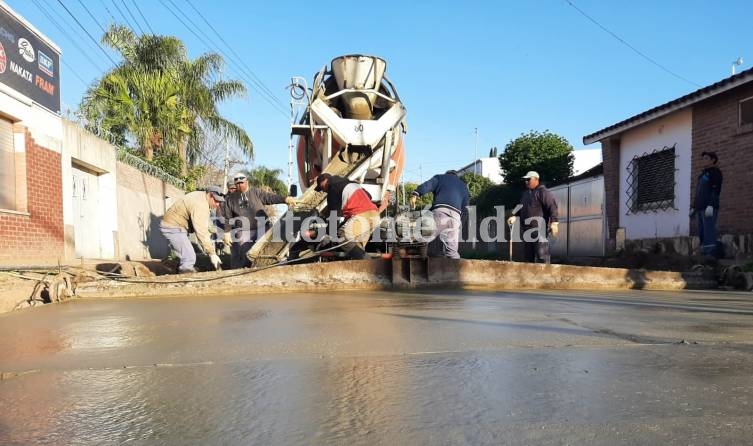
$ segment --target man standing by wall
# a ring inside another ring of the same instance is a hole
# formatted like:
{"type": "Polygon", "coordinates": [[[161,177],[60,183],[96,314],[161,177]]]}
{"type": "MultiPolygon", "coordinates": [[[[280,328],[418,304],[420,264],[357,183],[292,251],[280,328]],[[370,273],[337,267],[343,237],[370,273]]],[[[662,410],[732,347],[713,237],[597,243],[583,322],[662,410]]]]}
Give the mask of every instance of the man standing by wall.
{"type": "Polygon", "coordinates": [[[249,185],[247,177],[243,174],[238,174],[233,177],[237,187],[237,191],[227,196],[227,201],[222,210],[224,219],[225,243],[231,242],[231,269],[246,267],[250,265],[246,255],[253,245],[257,238],[259,230],[265,230],[258,227],[257,217],[264,221],[267,217],[263,206],[286,203],[291,206],[296,200],[292,197],[285,197],[269,192],[265,192],[249,185]]]}
{"type": "Polygon", "coordinates": [[[717,166],[718,158],[715,152],[708,152],[704,151],[701,155],[703,168],[697,180],[695,198],[693,210],[697,219],[698,231],[700,242],[700,250],[702,255],[716,255],[716,226],[719,212],[720,196],[723,178],[721,171],[717,166]]]}
{"type": "Polygon", "coordinates": [[[315,191],[323,191],[327,193],[327,206],[330,212],[335,212],[346,220],[338,229],[337,236],[347,241],[341,249],[352,259],[362,259],[366,257],[365,247],[374,229],[379,224],[379,213],[376,206],[371,200],[371,198],[359,184],[352,182],[345,178],[324,173],[317,177],[315,191]]]}
{"type": "Polygon", "coordinates": [[[442,256],[459,260],[458,245],[462,227],[461,218],[462,212],[467,212],[470,196],[467,185],[459,178],[457,172],[452,169],[443,174],[438,174],[422,184],[414,191],[410,199],[411,206],[414,207],[419,196],[432,192],[433,200],[431,208],[436,225],[437,237],[430,243],[429,252],[432,256],[442,256]]]}
{"type": "Polygon", "coordinates": [[[508,219],[508,224],[512,227],[519,212],[521,220],[521,235],[529,234],[524,238],[524,261],[535,263],[542,262],[547,264],[551,261],[550,257],[548,236],[550,233],[554,237],[558,237],[558,210],[555,198],[547,188],[540,184],[539,174],[534,171],[530,171],[523,177],[526,182],[526,189],[521,198],[521,208],[508,219]],[[525,239],[534,236],[532,240],[525,239]]]}
{"type": "Polygon", "coordinates": [[[165,213],[160,226],[160,230],[167,239],[180,260],[178,272],[183,273],[195,272],[196,255],[193,247],[188,238],[188,233],[195,232],[197,238],[204,251],[210,256],[211,262],[215,269],[220,269],[221,261],[215,250],[209,229],[211,209],[219,209],[220,203],[226,201],[219,187],[210,187],[203,191],[196,191],[186,194],[173,204],[165,213]]]}

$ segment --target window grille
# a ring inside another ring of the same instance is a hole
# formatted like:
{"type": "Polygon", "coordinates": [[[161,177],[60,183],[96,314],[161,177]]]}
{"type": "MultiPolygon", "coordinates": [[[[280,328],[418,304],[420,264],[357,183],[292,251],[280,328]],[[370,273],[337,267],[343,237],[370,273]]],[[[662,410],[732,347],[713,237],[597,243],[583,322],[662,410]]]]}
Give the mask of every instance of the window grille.
{"type": "Polygon", "coordinates": [[[675,144],[671,147],[666,146],[659,150],[635,156],[627,167],[627,197],[628,213],[656,212],[675,208],[676,171],[675,164],[675,144]]]}

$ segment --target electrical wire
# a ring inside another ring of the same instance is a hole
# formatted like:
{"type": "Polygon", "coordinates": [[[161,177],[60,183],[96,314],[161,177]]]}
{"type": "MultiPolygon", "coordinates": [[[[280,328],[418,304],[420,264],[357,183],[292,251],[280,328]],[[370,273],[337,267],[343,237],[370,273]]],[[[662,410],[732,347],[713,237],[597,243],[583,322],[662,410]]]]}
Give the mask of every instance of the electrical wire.
{"type": "Polygon", "coordinates": [[[78,0],[78,2],[81,6],[87,13],[89,16],[97,25],[102,31],[103,35],[105,33],[105,29],[104,28],[98,21],[91,12],[88,8],[83,2],[82,0],[78,0]]]}
{"type": "Polygon", "coordinates": [[[243,58],[239,56],[232,46],[228,43],[216,29],[198,9],[194,5],[190,0],[186,0],[186,2],[212,31],[229,50],[240,62],[248,71],[253,78],[257,80],[262,87],[266,92],[277,100],[280,100],[276,96],[262,81],[250,67],[243,62],[243,58]]]}
{"type": "MultiPolygon", "coordinates": [[[[227,56],[211,38],[201,31],[200,27],[192,20],[183,13],[182,10],[175,5],[172,0],[160,0],[163,6],[187,29],[199,40],[205,42],[209,41],[212,45],[218,49],[220,53],[224,55],[226,59],[232,62],[234,59],[227,56]],[[193,26],[189,26],[178,14],[179,13],[184,16],[193,26]],[[178,13],[177,13],[165,2],[169,2],[178,13]],[[204,36],[199,35],[196,30],[199,30],[204,36]]],[[[267,92],[268,88],[262,83],[243,75],[245,74],[241,71],[237,73],[261,94],[259,95],[276,110],[289,119],[289,114],[282,105],[275,101],[278,99],[272,94],[267,92]]]]}
{"type": "Polygon", "coordinates": [[[132,2],[135,8],[145,23],[147,27],[154,36],[155,33],[150,24],[139,7],[136,0],[132,0],[132,2]]]}
{"type": "Polygon", "coordinates": [[[106,3],[105,0],[100,0],[100,2],[103,6],[112,20],[112,23],[117,23],[118,21],[112,13],[106,3]]]}
{"type": "MultiPolygon", "coordinates": [[[[99,71],[104,71],[91,57],[89,54],[89,51],[84,50],[78,43],[76,40],[71,37],[63,26],[56,20],[52,16],[49,12],[50,8],[46,8],[41,5],[38,0],[31,0],[35,5],[58,30],[65,37],[72,43],[75,48],[79,50],[84,57],[86,59],[99,71]]],[[[61,59],[64,63],[66,62],[61,59]]]]}
{"type": "Polygon", "coordinates": [[[290,259],[283,261],[274,264],[256,268],[246,269],[228,274],[210,277],[200,278],[190,277],[190,278],[167,280],[139,279],[115,275],[117,273],[99,273],[110,277],[97,279],[98,280],[112,280],[121,282],[134,283],[163,284],[174,284],[187,283],[206,282],[218,280],[245,275],[259,272],[276,267],[288,265],[315,258],[326,252],[335,250],[351,242],[346,241],[337,245],[317,251],[308,256],[294,259],[290,259]]]}
{"type": "Polygon", "coordinates": [[[138,22],[133,14],[128,7],[127,4],[125,0],[120,0],[128,14],[137,26],[141,33],[142,34],[144,34],[144,32],[139,22],[138,22]]]}
{"type": "Polygon", "coordinates": [[[134,30],[134,34],[135,32],[135,28],[128,20],[126,16],[122,11],[118,5],[116,0],[111,0],[111,2],[120,15],[123,19],[123,23],[125,23],[130,29],[134,30]]]}
{"type": "MultiPolygon", "coordinates": [[[[60,58],[61,63],[77,78],[81,81],[82,85],[86,88],[88,88],[89,84],[73,69],[71,65],[66,62],[63,58],[60,58]]],[[[62,76],[61,79],[62,81],[62,76]]]]}
{"type": "Polygon", "coordinates": [[[636,48],[630,44],[583,11],[570,0],[564,0],[573,8],[590,21],[624,45],[643,58],[667,73],[683,81],[700,88],[700,85],[670,70],[636,48]]]}
{"type": "Polygon", "coordinates": [[[61,0],[56,0],[74,20],[78,25],[84,32],[96,45],[111,62],[116,68],[117,64],[115,61],[110,55],[89,32],[81,23],[76,17],[61,0]]]}

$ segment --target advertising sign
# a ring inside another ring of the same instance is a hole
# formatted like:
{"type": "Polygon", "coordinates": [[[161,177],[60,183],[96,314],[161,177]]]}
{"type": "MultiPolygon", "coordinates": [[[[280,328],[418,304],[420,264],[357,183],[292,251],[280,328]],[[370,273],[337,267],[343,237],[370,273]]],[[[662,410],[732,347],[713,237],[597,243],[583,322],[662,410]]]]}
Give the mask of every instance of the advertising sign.
{"type": "Polygon", "coordinates": [[[0,82],[26,96],[35,102],[56,113],[60,112],[60,88],[59,53],[40,39],[22,23],[2,8],[0,8],[0,82]]]}

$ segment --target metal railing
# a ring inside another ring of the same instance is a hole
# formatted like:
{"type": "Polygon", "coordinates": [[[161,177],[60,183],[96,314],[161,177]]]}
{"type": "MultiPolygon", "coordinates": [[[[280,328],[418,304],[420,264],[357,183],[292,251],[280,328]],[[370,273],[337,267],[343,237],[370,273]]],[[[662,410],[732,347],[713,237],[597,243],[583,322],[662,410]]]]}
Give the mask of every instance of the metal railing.
{"type": "Polygon", "coordinates": [[[160,168],[151,164],[121,148],[117,148],[117,158],[118,160],[138,169],[139,170],[181,189],[185,190],[186,186],[186,182],[171,175],[160,168]]]}

